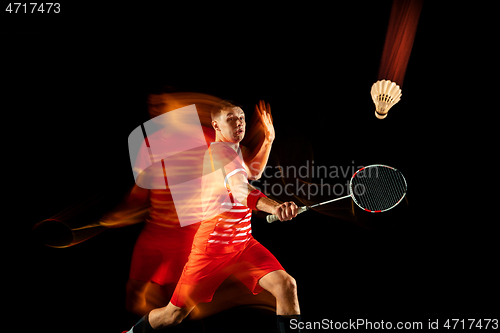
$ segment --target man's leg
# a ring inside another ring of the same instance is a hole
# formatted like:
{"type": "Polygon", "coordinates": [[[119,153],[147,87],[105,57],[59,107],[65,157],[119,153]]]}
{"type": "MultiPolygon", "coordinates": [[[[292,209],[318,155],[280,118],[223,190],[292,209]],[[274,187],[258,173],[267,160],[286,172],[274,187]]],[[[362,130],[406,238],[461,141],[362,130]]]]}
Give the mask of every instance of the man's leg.
{"type": "Polygon", "coordinates": [[[138,315],[143,316],[153,309],[156,308],[147,304],[146,297],[146,292],[151,282],[146,282],[133,279],[128,279],[126,286],[126,309],[130,312],[138,315]]]}
{"type": "Polygon", "coordinates": [[[259,280],[259,285],[276,297],[277,315],[287,316],[300,314],[300,310],[298,302],[296,280],[283,270],[278,270],[268,273],[259,280]]]}
{"type": "Polygon", "coordinates": [[[174,326],[179,324],[187,317],[194,307],[185,308],[181,308],[169,303],[166,307],[160,308],[153,310],[149,313],[149,320],[151,325],[153,329],[158,330],[162,329],[166,327],[174,326]]]}
{"type": "Polygon", "coordinates": [[[187,317],[194,307],[188,308],[181,308],[169,303],[168,305],[162,308],[154,309],[148,314],[143,317],[129,332],[136,333],[150,333],[169,327],[177,325],[181,323],[183,319],[187,317]]]}
{"type": "Polygon", "coordinates": [[[296,323],[300,321],[300,309],[298,301],[296,281],[289,274],[282,270],[277,270],[264,275],[259,281],[259,285],[263,288],[268,291],[276,297],[276,309],[278,329],[280,333],[291,332],[291,322],[293,319],[296,323]]]}

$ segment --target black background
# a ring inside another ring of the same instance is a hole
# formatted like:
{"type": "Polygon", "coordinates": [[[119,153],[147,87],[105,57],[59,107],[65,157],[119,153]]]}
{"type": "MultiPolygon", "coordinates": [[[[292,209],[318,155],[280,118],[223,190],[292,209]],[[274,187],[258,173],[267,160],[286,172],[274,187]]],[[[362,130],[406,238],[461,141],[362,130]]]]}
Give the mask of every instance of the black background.
{"type": "Polygon", "coordinates": [[[463,32],[469,29],[461,8],[425,3],[404,82],[402,99],[384,120],[375,119],[369,88],[376,80],[392,2],[334,5],[238,6],[233,8],[210,5],[182,8],[168,4],[161,8],[140,4],[115,6],[63,4],[61,14],[2,14],[4,132],[4,183],[6,216],[4,288],[13,296],[9,302],[24,326],[51,327],[58,332],[118,331],[129,328],[137,318],[126,313],[124,291],[133,246],[141,225],[109,230],[81,244],[67,249],[51,249],[33,241],[30,231],[34,224],[97,192],[119,199],[134,182],[129,166],[127,139],[130,132],[148,118],[145,101],[148,93],[167,83],[239,101],[251,117],[253,106],[260,98],[271,103],[276,131],[276,147],[286,147],[286,138],[301,135],[311,144],[316,162],[325,165],[366,165],[380,162],[402,170],[408,183],[408,208],[390,218],[397,222],[390,228],[372,230],[312,211],[287,223],[269,225],[257,217],[253,220],[254,236],[273,252],[298,283],[302,313],[308,320],[369,318],[386,321],[492,317],[499,308],[491,303],[498,295],[497,252],[492,220],[479,217],[483,206],[462,201],[470,192],[463,190],[478,174],[462,166],[477,161],[467,145],[464,117],[471,111],[464,105],[454,106],[452,101],[461,91],[446,92],[442,84],[458,82],[462,77],[453,64],[463,49],[463,32]]]}

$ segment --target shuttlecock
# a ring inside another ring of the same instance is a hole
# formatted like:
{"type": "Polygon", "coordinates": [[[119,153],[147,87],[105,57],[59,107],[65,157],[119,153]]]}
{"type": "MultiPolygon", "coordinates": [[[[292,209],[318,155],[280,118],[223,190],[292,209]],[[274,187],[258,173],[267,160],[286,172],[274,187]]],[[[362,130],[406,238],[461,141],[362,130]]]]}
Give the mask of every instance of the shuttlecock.
{"type": "Polygon", "coordinates": [[[372,85],[371,91],[371,95],[374,103],[376,107],[375,116],[379,119],[384,119],[387,115],[389,109],[401,99],[402,92],[400,87],[393,82],[389,80],[379,80],[372,85]]]}

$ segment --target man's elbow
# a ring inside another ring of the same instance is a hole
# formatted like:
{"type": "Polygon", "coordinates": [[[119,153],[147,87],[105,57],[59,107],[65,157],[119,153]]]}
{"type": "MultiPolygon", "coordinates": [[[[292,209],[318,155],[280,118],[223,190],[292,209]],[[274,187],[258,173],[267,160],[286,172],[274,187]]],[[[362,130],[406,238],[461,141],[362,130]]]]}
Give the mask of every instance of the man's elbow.
{"type": "Polygon", "coordinates": [[[251,180],[259,180],[267,167],[262,167],[262,164],[259,162],[252,162],[247,169],[248,179],[251,180]]]}
{"type": "Polygon", "coordinates": [[[259,180],[261,178],[262,174],[262,172],[257,173],[249,174],[248,179],[249,180],[253,181],[255,180],[259,180]]]}
{"type": "Polygon", "coordinates": [[[237,191],[239,192],[234,192],[233,195],[234,199],[240,203],[245,206],[247,205],[247,199],[248,193],[243,191],[237,191]]]}

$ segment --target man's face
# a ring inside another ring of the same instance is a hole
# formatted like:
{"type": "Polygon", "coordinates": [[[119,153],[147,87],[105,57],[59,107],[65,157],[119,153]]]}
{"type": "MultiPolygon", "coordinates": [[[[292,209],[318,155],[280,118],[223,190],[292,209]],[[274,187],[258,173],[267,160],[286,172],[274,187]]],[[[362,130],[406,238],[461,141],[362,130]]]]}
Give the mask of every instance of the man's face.
{"type": "Polygon", "coordinates": [[[245,115],[242,109],[238,107],[224,109],[220,114],[218,120],[214,121],[214,127],[216,131],[220,131],[220,133],[225,140],[225,141],[233,143],[238,143],[244,138],[246,122],[245,124],[245,115]]]}

